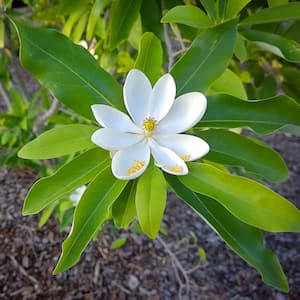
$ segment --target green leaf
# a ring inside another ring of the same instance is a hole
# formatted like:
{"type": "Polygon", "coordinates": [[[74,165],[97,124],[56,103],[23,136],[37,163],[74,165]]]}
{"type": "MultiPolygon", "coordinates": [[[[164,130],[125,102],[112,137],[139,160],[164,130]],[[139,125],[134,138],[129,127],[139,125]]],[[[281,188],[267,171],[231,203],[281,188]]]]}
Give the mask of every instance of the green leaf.
{"type": "Polygon", "coordinates": [[[23,211],[23,215],[33,214],[38,212],[48,205],[54,202],[66,193],[70,192],[75,189],[89,182],[104,168],[108,165],[110,160],[107,152],[99,148],[95,148],[85,152],[60,168],[57,172],[50,176],[39,179],[31,188],[26,196],[23,211]]]}
{"type": "Polygon", "coordinates": [[[177,177],[165,174],[167,181],[179,197],[180,197],[192,208],[223,238],[227,245],[249,264],[254,267],[260,272],[265,283],[270,285],[280,290],[287,292],[288,290],[288,283],[277,258],[264,244],[262,232],[258,229],[244,223],[235,217],[219,203],[208,197],[196,194],[184,186],[177,177]]]}
{"type": "Polygon", "coordinates": [[[179,178],[182,183],[195,192],[213,198],[221,204],[236,217],[248,224],[267,231],[276,232],[300,232],[300,212],[295,206],[283,197],[261,184],[246,178],[225,173],[210,165],[197,163],[191,163],[189,166],[189,171],[188,175],[179,178]]]}
{"type": "Polygon", "coordinates": [[[247,98],[247,94],[243,84],[239,76],[238,76],[233,72],[229,69],[226,69],[224,73],[215,81],[210,85],[209,89],[206,94],[209,95],[211,94],[222,93],[228,94],[236,97],[242,99],[246,100],[247,98]]]}
{"type": "Polygon", "coordinates": [[[33,140],[22,147],[18,154],[19,157],[27,159],[46,159],[60,157],[65,155],[74,153],[95,146],[92,142],[91,139],[92,134],[97,130],[97,126],[78,124],[71,124],[65,125],[58,126],[45,132],[33,140]]]}
{"type": "Polygon", "coordinates": [[[4,31],[5,26],[4,28],[5,24],[4,26],[4,20],[0,19],[0,49],[3,49],[4,47],[5,29],[4,31]]]}
{"type": "Polygon", "coordinates": [[[78,205],[75,210],[73,223],[71,232],[62,245],[62,253],[57,265],[53,273],[57,274],[68,269],[78,262],[80,256],[101,225],[109,218],[109,209],[112,204],[117,198],[125,187],[128,181],[116,179],[111,172],[109,165],[90,183],[83,195],[78,205]]]}
{"type": "Polygon", "coordinates": [[[55,208],[57,204],[56,202],[53,202],[45,208],[40,218],[38,225],[39,228],[43,227],[46,223],[50,217],[55,208]]]}
{"type": "Polygon", "coordinates": [[[260,134],[269,134],[283,127],[288,124],[293,125],[300,126],[300,105],[296,103],[293,99],[283,95],[281,95],[266,99],[254,101],[244,101],[229,95],[219,94],[208,97],[208,108],[203,118],[196,126],[200,127],[227,128],[234,128],[243,127],[250,128],[260,134]]]}
{"type": "Polygon", "coordinates": [[[161,221],[163,217],[166,201],[166,196],[167,188],[164,177],[161,172],[157,167],[151,166],[153,167],[149,167],[139,179],[137,184],[136,197],[136,209],[139,222],[144,233],[151,238],[154,239],[157,235],[159,231],[161,221]]]}
{"type": "Polygon", "coordinates": [[[96,103],[109,104],[121,110],[125,110],[122,96],[122,90],[120,86],[114,78],[104,70],[100,68],[97,62],[89,52],[81,46],[73,44],[66,36],[54,30],[42,28],[33,28],[21,23],[14,21],[20,40],[20,59],[24,67],[30,71],[41,83],[44,86],[50,90],[57,99],[78,113],[90,119],[94,119],[91,109],[91,105],[96,103]]]}
{"type": "Polygon", "coordinates": [[[276,6],[264,9],[257,12],[244,19],[240,24],[240,25],[255,24],[260,24],[277,22],[296,19],[300,19],[300,3],[295,2],[291,2],[289,3],[284,5],[276,6]]]}
{"type": "Polygon", "coordinates": [[[204,12],[199,8],[195,6],[189,5],[182,5],[171,8],[166,14],[165,14],[161,20],[162,23],[177,23],[182,24],[200,29],[205,29],[213,26],[212,22],[204,12]]]}
{"type": "Polygon", "coordinates": [[[145,32],[146,31],[152,32],[163,42],[164,38],[164,34],[163,25],[160,21],[162,16],[161,15],[161,9],[160,4],[158,1],[154,0],[149,0],[145,1],[142,1],[142,4],[140,12],[141,14],[141,21],[145,32]]]}
{"type": "Polygon", "coordinates": [[[238,33],[237,36],[236,43],[234,51],[235,56],[239,59],[239,61],[243,63],[245,61],[246,61],[248,57],[247,50],[245,43],[245,39],[243,38],[241,34],[238,33]]]}
{"type": "Polygon", "coordinates": [[[276,34],[265,32],[253,30],[246,30],[240,32],[245,38],[257,45],[288,61],[293,62],[300,62],[300,50],[299,45],[295,41],[289,40],[276,34]]]}
{"type": "Polygon", "coordinates": [[[163,54],[161,45],[160,41],[154,34],[150,32],[145,32],[140,42],[139,52],[136,60],[135,67],[145,73],[153,85],[157,81],[160,76],[162,67],[163,54]]]}
{"type": "Polygon", "coordinates": [[[106,6],[109,4],[110,0],[95,0],[95,1],[91,9],[88,21],[86,34],[86,38],[87,40],[91,40],[93,38],[94,32],[97,22],[101,17],[100,16],[103,12],[106,6]]]}
{"type": "Polygon", "coordinates": [[[117,249],[121,247],[126,243],[127,239],[126,237],[123,237],[119,238],[112,243],[111,248],[111,249],[115,250],[113,249],[117,249]]]}
{"type": "Polygon", "coordinates": [[[136,181],[130,181],[122,192],[118,198],[113,204],[112,209],[112,213],[113,219],[116,225],[120,228],[127,228],[132,222],[136,216],[135,198],[136,192],[136,181]]]}
{"type": "Polygon", "coordinates": [[[126,1],[120,0],[115,0],[111,8],[109,23],[108,45],[110,49],[115,49],[119,44],[119,43],[128,38],[130,32],[134,23],[138,16],[142,1],[140,0],[130,0],[126,1]]]}
{"type": "Polygon", "coordinates": [[[267,0],[269,7],[277,6],[281,5],[286,4],[290,1],[288,0],[267,0]]]}
{"type": "Polygon", "coordinates": [[[200,2],[206,11],[209,17],[213,20],[217,19],[216,18],[216,14],[215,1],[213,0],[200,0],[200,2]]]}
{"type": "Polygon", "coordinates": [[[235,17],[251,0],[227,0],[226,12],[225,17],[226,15],[226,19],[235,17]]]}
{"type": "Polygon", "coordinates": [[[231,58],[232,58],[236,35],[236,19],[208,30],[193,41],[192,45],[189,49],[174,66],[171,71],[171,73],[174,77],[176,82],[178,95],[189,92],[197,91],[204,92],[209,86],[212,83],[224,72],[231,58]]]}
{"type": "Polygon", "coordinates": [[[257,174],[272,182],[280,182],[286,179],[288,175],[288,170],[286,164],[279,154],[261,142],[258,143],[255,139],[251,138],[225,130],[215,130],[213,129],[202,131],[195,129],[193,133],[202,138],[210,145],[210,151],[205,157],[205,159],[231,166],[239,166],[244,168],[248,172],[257,174]]]}

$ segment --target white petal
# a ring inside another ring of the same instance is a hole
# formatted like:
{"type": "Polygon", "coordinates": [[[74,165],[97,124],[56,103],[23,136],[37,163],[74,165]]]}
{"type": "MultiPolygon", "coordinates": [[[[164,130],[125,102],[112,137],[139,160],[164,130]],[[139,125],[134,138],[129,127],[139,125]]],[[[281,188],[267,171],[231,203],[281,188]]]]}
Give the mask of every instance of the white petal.
{"type": "Polygon", "coordinates": [[[173,78],[170,74],[165,74],[157,81],[153,88],[150,100],[149,107],[149,117],[153,117],[156,121],[160,121],[169,111],[174,102],[175,97],[176,93],[176,87],[175,82],[173,78]]]}
{"type": "Polygon", "coordinates": [[[130,146],[136,144],[145,138],[143,136],[139,134],[129,133],[120,132],[113,130],[109,128],[101,128],[93,133],[91,139],[96,145],[107,150],[118,150],[129,147],[130,146]]]}
{"type": "Polygon", "coordinates": [[[128,74],[123,88],[124,100],[126,108],[128,112],[134,121],[137,125],[142,126],[144,120],[147,116],[148,108],[150,97],[152,91],[152,87],[150,82],[143,72],[136,69],[132,69],[128,74]]]}
{"type": "Polygon", "coordinates": [[[156,133],[178,133],[183,132],[189,129],[199,122],[206,110],[207,102],[206,97],[202,93],[196,92],[193,92],[182,95],[176,99],[168,114],[161,121],[157,126],[156,133]]]}
{"type": "Polygon", "coordinates": [[[112,171],[115,177],[119,179],[127,180],[136,178],[142,174],[148,166],[150,159],[150,150],[148,144],[144,142],[142,142],[127,148],[119,151],[113,156],[112,163],[112,171]]]}
{"type": "Polygon", "coordinates": [[[195,136],[184,134],[172,134],[168,135],[156,135],[152,137],[162,146],[170,149],[173,151],[185,161],[190,161],[198,159],[202,157],[208,153],[209,149],[209,145],[202,139],[195,136]]]}
{"type": "Polygon", "coordinates": [[[156,164],[166,172],[170,174],[177,175],[184,175],[188,173],[188,169],[186,164],[176,153],[169,149],[165,147],[161,146],[152,139],[149,142],[151,148],[151,152],[155,160],[156,164]]]}
{"type": "Polygon", "coordinates": [[[136,126],[127,115],[120,111],[110,106],[101,104],[94,104],[96,105],[92,105],[92,110],[95,117],[97,121],[100,125],[104,127],[113,129],[120,132],[132,132],[137,133],[141,132],[141,129],[136,126]]]}

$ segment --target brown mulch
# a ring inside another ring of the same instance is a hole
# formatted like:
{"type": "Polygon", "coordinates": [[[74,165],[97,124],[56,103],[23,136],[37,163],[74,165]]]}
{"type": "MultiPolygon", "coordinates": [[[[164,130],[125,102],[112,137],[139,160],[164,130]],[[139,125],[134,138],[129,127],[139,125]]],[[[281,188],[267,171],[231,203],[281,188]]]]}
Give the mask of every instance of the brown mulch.
{"type": "MultiPolygon", "coordinates": [[[[95,241],[91,242],[77,265],[70,270],[55,277],[51,274],[59,256],[61,243],[66,236],[66,232],[60,232],[53,217],[42,229],[38,229],[38,216],[22,217],[21,212],[23,201],[28,189],[37,176],[33,170],[10,170],[0,170],[0,299],[169,299],[178,299],[181,293],[182,299],[294,299],[300,299],[300,234],[266,234],[267,243],[279,257],[290,284],[290,294],[283,294],[265,285],[256,271],[245,263],[223,243],[219,238],[197,215],[173,194],[169,195],[166,213],[163,224],[169,234],[160,236],[178,259],[181,265],[187,272],[190,287],[187,291],[185,279],[160,241],[153,241],[133,230],[116,230],[112,224],[108,223],[95,241]],[[125,246],[115,250],[110,249],[112,242],[121,236],[128,236],[125,246]],[[199,246],[206,251],[206,260],[201,261],[198,254],[199,246]]],[[[283,154],[290,168],[290,178],[276,189],[300,207],[299,191],[300,161],[300,138],[288,137],[281,133],[267,138],[267,141],[283,154]]]]}

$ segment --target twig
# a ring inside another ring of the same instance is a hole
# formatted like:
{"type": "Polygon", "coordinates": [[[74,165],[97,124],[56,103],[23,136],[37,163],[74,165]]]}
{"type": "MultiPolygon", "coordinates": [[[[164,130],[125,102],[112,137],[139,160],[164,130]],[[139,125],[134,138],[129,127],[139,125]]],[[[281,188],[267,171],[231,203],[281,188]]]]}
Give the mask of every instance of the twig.
{"type": "Polygon", "coordinates": [[[184,286],[185,285],[186,289],[186,293],[188,296],[190,288],[190,283],[189,278],[186,271],[176,256],[162,238],[161,238],[158,234],[157,239],[161,244],[172,259],[172,263],[174,267],[175,275],[178,281],[180,286],[179,293],[179,299],[182,299],[182,290],[184,286]],[[177,270],[179,270],[184,278],[185,284],[184,284],[181,279],[177,270]]]}
{"type": "Polygon", "coordinates": [[[13,43],[12,44],[11,33],[10,24],[7,18],[4,19],[5,29],[6,47],[9,51],[11,58],[11,64],[13,79],[17,80],[18,89],[21,94],[23,98],[25,103],[29,103],[29,96],[27,92],[26,87],[20,75],[21,74],[20,69],[19,61],[14,52],[13,43]]]}
{"type": "Polygon", "coordinates": [[[40,289],[39,287],[39,283],[33,276],[29,275],[26,271],[17,261],[13,256],[9,255],[8,255],[11,260],[14,267],[16,267],[21,274],[29,279],[34,285],[35,289],[39,290],[40,289]]]}
{"type": "Polygon", "coordinates": [[[1,82],[0,83],[0,96],[1,94],[3,101],[4,99],[5,105],[6,105],[8,110],[9,110],[10,106],[11,106],[9,98],[7,92],[1,82]]]}
{"type": "Polygon", "coordinates": [[[166,44],[166,47],[168,55],[168,69],[167,71],[169,72],[174,63],[174,57],[172,47],[171,40],[168,33],[168,24],[166,23],[163,24],[164,34],[164,40],[166,44]]]}
{"type": "Polygon", "coordinates": [[[185,52],[186,50],[185,44],[184,43],[180,32],[177,27],[171,25],[171,28],[175,36],[178,41],[182,52],[185,52]]]}

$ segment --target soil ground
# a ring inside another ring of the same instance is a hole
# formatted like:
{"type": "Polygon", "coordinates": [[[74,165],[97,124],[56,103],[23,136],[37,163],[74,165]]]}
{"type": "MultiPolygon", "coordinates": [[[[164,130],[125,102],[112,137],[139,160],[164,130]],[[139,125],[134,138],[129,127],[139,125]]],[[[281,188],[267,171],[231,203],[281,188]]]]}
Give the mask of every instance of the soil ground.
{"type": "MultiPolygon", "coordinates": [[[[51,275],[60,253],[60,246],[67,233],[59,231],[57,223],[53,218],[42,228],[38,229],[38,216],[22,217],[21,212],[23,201],[28,189],[37,178],[37,174],[31,170],[15,170],[10,169],[0,171],[0,299],[153,299],[231,299],[260,299],[267,300],[300,299],[300,235],[287,233],[283,234],[266,234],[266,243],[278,255],[289,281],[290,289],[289,295],[279,292],[265,285],[256,271],[245,263],[225,245],[223,241],[189,208],[173,194],[169,194],[167,207],[163,225],[168,231],[167,235],[160,235],[161,240],[152,240],[131,230],[116,230],[111,224],[107,224],[95,241],[91,242],[77,265],[70,270],[56,276],[51,275]],[[126,244],[119,249],[111,250],[111,243],[121,236],[129,237],[126,244]],[[176,256],[180,264],[186,271],[186,279],[176,265],[172,256],[168,253],[164,243],[176,256]],[[205,250],[206,260],[200,260],[198,253],[199,246],[205,250]]],[[[286,182],[273,188],[300,207],[299,191],[300,165],[300,139],[282,134],[275,134],[265,140],[283,155],[290,169],[290,177],[286,182]]]]}

